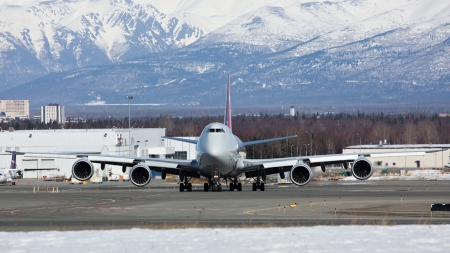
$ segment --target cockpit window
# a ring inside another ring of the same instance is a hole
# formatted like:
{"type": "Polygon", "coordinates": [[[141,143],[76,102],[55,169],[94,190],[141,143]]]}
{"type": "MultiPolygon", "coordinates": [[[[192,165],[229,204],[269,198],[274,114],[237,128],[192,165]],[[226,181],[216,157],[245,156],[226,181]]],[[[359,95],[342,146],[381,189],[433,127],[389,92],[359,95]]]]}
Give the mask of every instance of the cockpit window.
{"type": "Polygon", "coordinates": [[[220,128],[217,129],[211,128],[209,132],[224,132],[224,130],[220,128]]]}

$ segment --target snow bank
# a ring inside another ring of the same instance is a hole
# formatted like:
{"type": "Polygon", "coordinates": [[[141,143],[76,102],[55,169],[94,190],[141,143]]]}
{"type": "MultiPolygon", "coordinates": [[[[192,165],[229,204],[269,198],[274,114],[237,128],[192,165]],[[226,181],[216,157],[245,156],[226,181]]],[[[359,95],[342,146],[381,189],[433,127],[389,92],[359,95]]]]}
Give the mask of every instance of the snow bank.
{"type": "Polygon", "coordinates": [[[353,252],[448,252],[450,242],[445,235],[450,234],[450,225],[433,225],[429,226],[421,225],[403,226],[339,226],[331,227],[325,226],[288,228],[216,229],[190,229],[156,230],[139,229],[99,231],[80,231],[58,232],[54,231],[38,232],[18,232],[12,233],[0,232],[2,252],[142,252],[146,251],[155,252],[213,252],[217,253],[224,252],[353,252]]]}

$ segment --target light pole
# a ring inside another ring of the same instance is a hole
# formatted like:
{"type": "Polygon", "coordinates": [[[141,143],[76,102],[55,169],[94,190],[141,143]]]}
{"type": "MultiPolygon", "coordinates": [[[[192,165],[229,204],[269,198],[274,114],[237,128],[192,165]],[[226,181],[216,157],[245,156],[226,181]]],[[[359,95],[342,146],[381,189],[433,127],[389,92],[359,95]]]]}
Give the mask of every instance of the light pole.
{"type": "Polygon", "coordinates": [[[126,96],[127,101],[128,99],[129,109],[129,118],[128,116],[129,122],[129,154],[131,157],[131,128],[130,113],[130,100],[134,99],[133,98],[133,96],[126,96]]]}
{"type": "Polygon", "coordinates": [[[361,152],[361,137],[358,133],[357,136],[359,136],[360,140],[360,146],[359,144],[360,148],[360,154],[361,152]]]}
{"type": "MultiPolygon", "coordinates": [[[[307,145],[310,145],[310,155],[312,155],[312,133],[310,133],[310,144],[307,145]]],[[[305,132],[308,133],[308,131],[305,132]]]]}
{"type": "Polygon", "coordinates": [[[306,155],[307,156],[308,156],[308,152],[307,147],[308,149],[309,144],[303,144],[304,147],[305,145],[306,155]]]}

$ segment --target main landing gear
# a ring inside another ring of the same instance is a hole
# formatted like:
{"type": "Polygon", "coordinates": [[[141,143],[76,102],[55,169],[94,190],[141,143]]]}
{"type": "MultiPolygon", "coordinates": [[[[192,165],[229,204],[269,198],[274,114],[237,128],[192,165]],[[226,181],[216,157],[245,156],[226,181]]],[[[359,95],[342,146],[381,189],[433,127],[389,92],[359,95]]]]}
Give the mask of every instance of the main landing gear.
{"type": "Polygon", "coordinates": [[[186,189],[189,192],[193,191],[192,190],[192,184],[190,183],[180,183],[179,190],[180,188],[180,192],[182,192],[186,189]]]}
{"type": "Polygon", "coordinates": [[[230,178],[231,183],[230,181],[229,187],[230,191],[234,191],[236,189],[238,191],[242,191],[242,184],[238,182],[237,178],[232,179],[230,178]]]}
{"type": "Polygon", "coordinates": [[[185,189],[189,192],[193,191],[192,190],[192,184],[188,182],[192,179],[190,178],[186,177],[184,172],[180,172],[180,181],[183,181],[184,179],[184,183],[180,183],[179,187],[180,191],[180,192],[184,192],[185,189]]]}
{"type": "Polygon", "coordinates": [[[252,191],[256,191],[258,188],[260,191],[264,191],[265,190],[265,186],[264,182],[266,181],[266,174],[264,170],[258,170],[257,178],[255,180],[254,178],[255,182],[254,184],[253,182],[252,191]],[[262,183],[261,180],[261,176],[262,178],[262,183]]]}

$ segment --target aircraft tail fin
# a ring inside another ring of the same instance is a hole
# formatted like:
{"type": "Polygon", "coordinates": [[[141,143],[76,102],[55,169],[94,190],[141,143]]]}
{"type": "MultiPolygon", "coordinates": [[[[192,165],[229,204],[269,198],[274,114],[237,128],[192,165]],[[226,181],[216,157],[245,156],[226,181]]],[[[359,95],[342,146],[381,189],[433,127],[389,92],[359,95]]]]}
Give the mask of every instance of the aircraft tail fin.
{"type": "Polygon", "coordinates": [[[12,156],[11,161],[10,169],[13,170],[17,169],[16,157],[16,153],[14,152],[12,152],[12,156]]]}
{"type": "Polygon", "coordinates": [[[232,129],[231,112],[231,98],[230,91],[231,87],[230,80],[230,74],[228,74],[228,78],[227,93],[226,105],[225,112],[224,123],[231,131],[232,129]]]}

